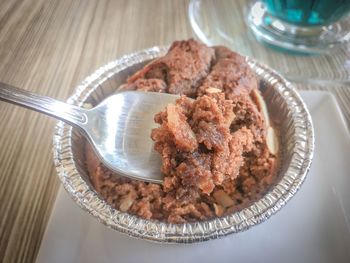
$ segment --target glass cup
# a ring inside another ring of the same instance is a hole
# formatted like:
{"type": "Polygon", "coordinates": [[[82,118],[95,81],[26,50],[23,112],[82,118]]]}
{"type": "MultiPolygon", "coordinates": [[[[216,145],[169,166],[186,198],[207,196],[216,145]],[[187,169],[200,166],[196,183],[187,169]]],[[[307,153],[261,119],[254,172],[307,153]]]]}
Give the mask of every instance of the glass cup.
{"type": "MultiPolygon", "coordinates": [[[[297,39],[294,34],[289,34],[290,38],[286,40],[281,38],[273,37],[268,33],[263,33],[263,37],[267,40],[263,43],[275,44],[275,48],[279,42],[285,50],[292,50],[309,54],[322,53],[316,56],[306,55],[296,55],[292,52],[278,52],[276,48],[272,49],[256,41],[253,28],[257,29],[255,25],[262,24],[262,17],[267,17],[267,5],[261,2],[242,0],[190,0],[188,7],[188,18],[194,34],[197,38],[209,46],[224,45],[241,54],[252,57],[264,63],[277,70],[290,80],[294,82],[313,83],[317,85],[345,85],[349,87],[350,83],[350,16],[344,17],[344,13],[336,16],[327,16],[327,22],[328,26],[319,27],[320,23],[327,23],[322,20],[315,25],[316,32],[308,32],[313,34],[314,45],[308,45],[296,44],[297,39]],[[327,37],[336,30],[340,33],[334,37],[327,37]],[[318,37],[325,39],[319,42],[318,37]],[[321,36],[317,33],[322,30],[321,36]]],[[[284,20],[279,19],[280,24],[286,24],[284,20]]],[[[300,22],[303,26],[305,28],[305,22],[300,22]]],[[[305,30],[302,35],[307,36],[305,30]]],[[[275,12],[280,13],[279,8],[275,12]]],[[[281,1],[275,0],[276,3],[281,1]]],[[[350,1],[346,0],[343,3],[350,1]]]]}
{"type": "Polygon", "coordinates": [[[349,27],[350,23],[349,19],[342,19],[350,10],[350,0],[262,0],[254,3],[249,10],[248,15],[248,24],[255,36],[259,41],[280,49],[284,50],[310,54],[316,54],[326,52],[335,46],[341,44],[348,42],[350,38],[349,27]]]}

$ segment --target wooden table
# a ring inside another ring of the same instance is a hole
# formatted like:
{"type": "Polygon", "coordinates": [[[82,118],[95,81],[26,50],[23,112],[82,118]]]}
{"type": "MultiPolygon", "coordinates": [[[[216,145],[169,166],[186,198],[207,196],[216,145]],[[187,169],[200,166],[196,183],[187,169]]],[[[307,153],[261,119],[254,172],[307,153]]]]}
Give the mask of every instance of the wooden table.
{"type": "MultiPolygon", "coordinates": [[[[63,100],[73,93],[74,88],[87,76],[100,66],[124,54],[156,45],[168,44],[177,39],[185,39],[194,36],[187,18],[187,1],[134,0],[130,1],[104,0],[48,0],[8,1],[2,0],[0,4],[0,81],[35,92],[63,100]]],[[[34,262],[36,257],[58,188],[60,184],[53,164],[52,151],[52,137],[55,120],[34,112],[5,103],[0,103],[0,254],[0,262],[34,262]]],[[[329,88],[338,98],[348,123],[350,123],[350,87],[344,84],[329,88]]],[[[323,86],[299,84],[298,88],[309,89],[328,89],[327,85],[323,86]]]]}

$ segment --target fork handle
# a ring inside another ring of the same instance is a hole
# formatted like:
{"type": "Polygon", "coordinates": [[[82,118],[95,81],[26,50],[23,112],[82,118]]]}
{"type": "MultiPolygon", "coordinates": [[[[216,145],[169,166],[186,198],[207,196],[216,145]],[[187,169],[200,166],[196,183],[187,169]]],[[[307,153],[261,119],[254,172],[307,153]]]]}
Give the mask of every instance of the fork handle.
{"type": "Polygon", "coordinates": [[[51,116],[55,118],[63,121],[73,126],[76,126],[82,128],[87,123],[88,119],[86,114],[86,110],[51,98],[46,96],[39,95],[4,83],[0,82],[0,100],[21,106],[51,116]]]}

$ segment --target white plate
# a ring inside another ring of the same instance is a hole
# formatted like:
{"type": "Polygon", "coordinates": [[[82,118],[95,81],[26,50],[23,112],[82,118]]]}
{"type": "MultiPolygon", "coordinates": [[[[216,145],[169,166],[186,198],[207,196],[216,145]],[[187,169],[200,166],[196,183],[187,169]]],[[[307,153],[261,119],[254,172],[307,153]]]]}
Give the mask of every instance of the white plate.
{"type": "Polygon", "coordinates": [[[313,118],[316,139],[314,161],[309,174],[303,186],[293,199],[279,212],[263,223],[244,232],[231,235],[222,239],[193,244],[159,244],[132,238],[112,230],[101,224],[91,216],[80,209],[61,188],[52,212],[41,246],[37,259],[37,263],[80,262],[84,263],[95,262],[150,262],[154,263],[189,262],[292,262],[350,262],[350,137],[336,101],[328,92],[311,92],[301,92],[313,118]]]}

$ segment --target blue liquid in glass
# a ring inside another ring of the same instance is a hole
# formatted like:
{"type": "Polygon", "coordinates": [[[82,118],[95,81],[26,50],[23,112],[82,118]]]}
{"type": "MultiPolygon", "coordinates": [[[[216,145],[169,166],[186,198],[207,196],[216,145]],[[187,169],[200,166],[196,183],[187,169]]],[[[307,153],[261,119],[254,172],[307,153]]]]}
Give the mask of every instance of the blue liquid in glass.
{"type": "Polygon", "coordinates": [[[350,11],[350,0],[263,0],[266,6],[269,13],[273,16],[289,23],[301,26],[321,26],[330,24],[338,20],[350,11]]]}

